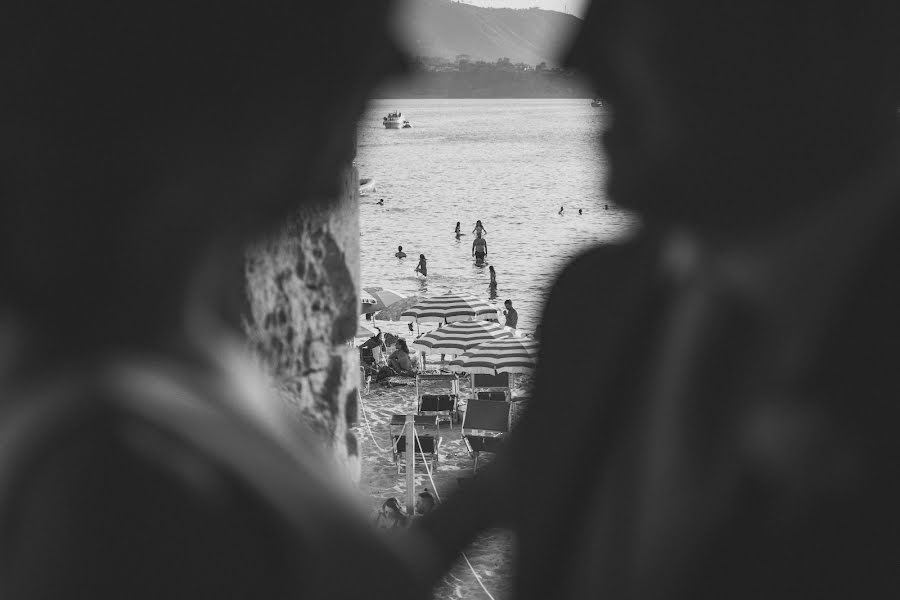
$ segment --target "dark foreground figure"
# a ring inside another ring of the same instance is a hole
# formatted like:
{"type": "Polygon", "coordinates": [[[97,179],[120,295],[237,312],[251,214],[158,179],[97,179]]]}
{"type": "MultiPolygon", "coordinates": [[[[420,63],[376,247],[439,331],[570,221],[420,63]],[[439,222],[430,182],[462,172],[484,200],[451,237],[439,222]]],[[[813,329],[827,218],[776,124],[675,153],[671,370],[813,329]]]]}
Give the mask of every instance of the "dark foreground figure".
{"type": "Polygon", "coordinates": [[[900,594],[900,484],[895,472],[900,456],[900,382],[896,376],[900,345],[900,174],[897,113],[900,76],[899,4],[894,0],[861,0],[719,2],[710,0],[595,0],[569,59],[588,74],[613,117],[603,140],[609,162],[609,199],[640,214],[644,224],[630,241],[593,250],[571,264],[558,280],[545,310],[536,397],[498,460],[417,525],[450,558],[479,530],[500,524],[516,531],[516,599],[895,597],[900,594]]]}
{"type": "Polygon", "coordinates": [[[0,9],[0,131],[0,194],[0,598],[11,599],[398,598],[422,595],[399,551],[384,544],[333,484],[308,434],[287,430],[274,400],[265,401],[266,386],[249,378],[231,298],[238,298],[244,245],[281,222],[300,205],[335,197],[339,172],[353,157],[356,120],[375,81],[403,66],[385,33],[389,4],[379,0],[323,2],[5,2],[0,9]]]}

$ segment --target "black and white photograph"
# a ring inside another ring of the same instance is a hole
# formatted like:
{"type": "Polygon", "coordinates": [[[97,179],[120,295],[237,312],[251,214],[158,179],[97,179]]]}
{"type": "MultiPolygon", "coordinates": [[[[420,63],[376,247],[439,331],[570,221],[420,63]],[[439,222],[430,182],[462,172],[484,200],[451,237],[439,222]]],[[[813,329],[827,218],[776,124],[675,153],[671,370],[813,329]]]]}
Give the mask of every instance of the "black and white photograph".
{"type": "Polygon", "coordinates": [[[0,600],[177,600],[700,600],[900,598],[900,382],[900,3],[896,0],[273,0],[221,2],[9,1],[0,10],[0,600]]]}

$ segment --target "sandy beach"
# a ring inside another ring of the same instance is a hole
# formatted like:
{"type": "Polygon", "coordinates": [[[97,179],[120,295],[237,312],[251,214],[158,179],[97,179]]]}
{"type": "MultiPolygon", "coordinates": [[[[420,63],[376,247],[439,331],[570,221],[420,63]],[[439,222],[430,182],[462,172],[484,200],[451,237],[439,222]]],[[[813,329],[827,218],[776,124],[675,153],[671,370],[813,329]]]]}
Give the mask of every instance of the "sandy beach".
{"type": "MultiPolygon", "coordinates": [[[[362,461],[359,488],[361,495],[369,504],[373,518],[386,498],[395,497],[405,505],[406,475],[398,473],[392,457],[390,423],[392,415],[414,413],[416,409],[416,394],[415,379],[398,377],[389,379],[390,385],[372,382],[367,392],[362,384],[359,422],[354,431],[359,441],[362,461]]],[[[416,462],[415,489],[417,494],[426,488],[442,499],[458,489],[461,481],[473,475],[473,463],[462,438],[459,423],[441,422],[439,429],[441,440],[438,461],[432,474],[433,484],[421,460],[416,462]]],[[[468,558],[484,585],[497,600],[510,597],[512,558],[510,533],[502,530],[492,530],[479,537],[466,553],[468,558]]],[[[482,599],[487,597],[466,562],[461,558],[435,590],[434,597],[439,599],[462,598],[482,599]]],[[[403,336],[410,342],[415,338],[415,333],[410,333],[405,322],[377,321],[383,332],[403,336]]],[[[530,377],[516,376],[514,395],[526,395],[530,377]]],[[[468,377],[460,375],[460,396],[465,398],[469,396],[468,377]]],[[[441,366],[438,356],[430,356],[425,368],[430,371],[441,366]]],[[[422,386],[420,393],[446,393],[446,388],[422,386]]],[[[479,468],[493,459],[491,453],[479,456],[479,468]]]]}

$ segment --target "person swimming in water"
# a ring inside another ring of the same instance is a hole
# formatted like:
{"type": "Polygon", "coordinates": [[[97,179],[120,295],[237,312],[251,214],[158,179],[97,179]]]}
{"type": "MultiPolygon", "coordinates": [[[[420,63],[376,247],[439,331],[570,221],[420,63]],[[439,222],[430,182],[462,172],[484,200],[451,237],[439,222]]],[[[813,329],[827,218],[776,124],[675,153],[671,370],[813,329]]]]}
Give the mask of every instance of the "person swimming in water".
{"type": "Polygon", "coordinates": [[[583,210],[581,209],[579,209],[578,212],[579,215],[582,215],[583,214],[583,210]]]}
{"type": "Polygon", "coordinates": [[[559,215],[563,215],[564,211],[564,207],[562,206],[561,206],[558,213],[559,215]]]}
{"type": "Polygon", "coordinates": [[[420,254],[419,262],[414,271],[415,272],[419,273],[423,276],[427,277],[427,269],[426,258],[424,254],[420,254]]]}
{"type": "Polygon", "coordinates": [[[403,251],[403,250],[402,246],[398,246],[398,250],[395,254],[395,257],[399,259],[401,258],[405,258],[407,255],[403,251]]]}
{"type": "Polygon", "coordinates": [[[483,226],[481,221],[477,219],[475,226],[473,230],[473,233],[477,235],[482,236],[486,235],[487,233],[486,229],[483,226]]]}
{"type": "Polygon", "coordinates": [[[382,198],[378,200],[379,201],[375,203],[379,205],[384,205],[384,199],[382,198]]]}

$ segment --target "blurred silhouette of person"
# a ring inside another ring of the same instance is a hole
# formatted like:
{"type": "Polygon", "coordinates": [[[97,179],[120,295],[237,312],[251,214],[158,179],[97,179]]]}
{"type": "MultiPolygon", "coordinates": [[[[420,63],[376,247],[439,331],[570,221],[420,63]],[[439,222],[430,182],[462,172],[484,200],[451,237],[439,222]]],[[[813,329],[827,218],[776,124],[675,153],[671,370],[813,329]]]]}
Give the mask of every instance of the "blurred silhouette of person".
{"type": "Polygon", "coordinates": [[[900,179],[897,108],[900,103],[900,4],[893,0],[735,3],[595,0],[569,55],[569,64],[584,72],[616,117],[602,137],[608,161],[607,193],[615,203],[638,213],[643,224],[631,239],[590,250],[567,267],[552,288],[542,319],[540,356],[533,400],[495,461],[418,523],[417,531],[430,536],[448,564],[478,530],[504,524],[515,531],[514,598],[628,598],[653,599],[894,597],[900,593],[900,488],[892,474],[900,456],[897,357],[900,353],[900,285],[894,275],[900,266],[900,179]]]}
{"type": "Polygon", "coordinates": [[[455,235],[458,239],[462,234],[461,233],[461,222],[457,222],[455,228],[455,235]]]}
{"type": "Polygon", "coordinates": [[[39,0],[0,7],[3,51],[0,234],[0,437],[3,448],[0,485],[0,598],[302,598],[421,597],[421,588],[400,552],[381,541],[327,465],[322,442],[285,413],[247,355],[240,322],[244,247],[278,227],[302,204],[323,206],[339,193],[339,175],[353,158],[356,123],[369,92],[383,77],[403,69],[403,61],[386,32],[391,7],[384,1],[317,3],[116,3],[39,0]],[[353,577],[347,577],[346,559],[353,561],[353,577]]]}
{"type": "Polygon", "coordinates": [[[564,211],[564,207],[562,206],[561,206],[558,212],[559,215],[563,215],[564,211]]]}
{"type": "Polygon", "coordinates": [[[489,268],[489,273],[490,277],[489,288],[494,291],[496,291],[497,285],[496,274],[495,269],[492,264],[489,268]]]}
{"type": "Polygon", "coordinates": [[[398,251],[395,253],[395,257],[399,259],[400,258],[405,258],[407,255],[403,251],[403,250],[402,246],[398,246],[398,251]]]}

